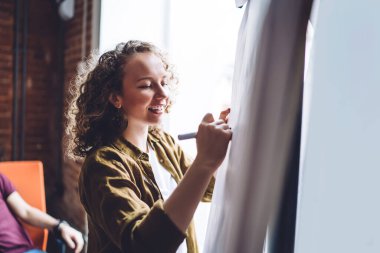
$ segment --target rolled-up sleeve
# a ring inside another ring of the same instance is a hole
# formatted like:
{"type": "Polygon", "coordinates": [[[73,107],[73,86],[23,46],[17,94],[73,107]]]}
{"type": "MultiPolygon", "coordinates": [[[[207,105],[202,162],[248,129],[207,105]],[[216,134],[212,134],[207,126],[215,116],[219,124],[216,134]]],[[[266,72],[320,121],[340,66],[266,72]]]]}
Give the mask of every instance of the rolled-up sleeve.
{"type": "MultiPolygon", "coordinates": [[[[194,159],[190,159],[185,153],[181,147],[174,141],[173,137],[170,136],[172,142],[174,146],[174,150],[176,150],[176,155],[178,158],[181,169],[183,171],[184,175],[185,173],[191,165],[194,159]]],[[[215,177],[212,177],[208,186],[203,196],[201,201],[204,202],[211,202],[215,183],[215,177]]]]}
{"type": "Polygon", "coordinates": [[[132,174],[121,162],[110,159],[100,159],[97,155],[85,161],[80,181],[80,190],[81,200],[90,218],[92,223],[96,226],[97,232],[102,233],[117,247],[124,252],[175,252],[184,239],[186,235],[182,233],[170,219],[164,211],[162,200],[158,200],[150,208],[142,199],[142,193],[136,185],[132,174]]]}

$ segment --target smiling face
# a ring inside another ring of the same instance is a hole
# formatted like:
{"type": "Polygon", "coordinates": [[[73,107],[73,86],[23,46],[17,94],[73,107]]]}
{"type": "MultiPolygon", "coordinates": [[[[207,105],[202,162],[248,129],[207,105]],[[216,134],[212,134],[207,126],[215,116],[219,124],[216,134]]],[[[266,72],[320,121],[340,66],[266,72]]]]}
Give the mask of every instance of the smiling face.
{"type": "Polygon", "coordinates": [[[129,126],[142,126],[144,127],[159,124],[169,102],[168,94],[169,96],[167,80],[168,82],[168,74],[165,69],[162,61],[155,53],[146,53],[137,53],[130,57],[124,67],[124,74],[121,94],[117,94],[114,98],[112,102],[117,108],[123,107],[122,108],[127,118],[129,126]]]}

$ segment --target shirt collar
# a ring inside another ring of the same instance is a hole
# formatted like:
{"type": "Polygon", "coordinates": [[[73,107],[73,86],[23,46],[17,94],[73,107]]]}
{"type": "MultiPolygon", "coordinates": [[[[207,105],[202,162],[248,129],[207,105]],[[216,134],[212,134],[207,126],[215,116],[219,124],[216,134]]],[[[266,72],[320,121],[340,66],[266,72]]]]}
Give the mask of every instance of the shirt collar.
{"type": "MultiPolygon", "coordinates": [[[[114,141],[114,146],[121,151],[129,155],[133,158],[138,159],[149,160],[149,157],[147,153],[143,151],[133,144],[127,140],[122,136],[121,136],[114,141]]],[[[148,138],[148,142],[154,150],[154,148],[157,142],[159,142],[159,136],[157,132],[159,130],[151,128],[153,129],[149,129],[148,138]]]]}

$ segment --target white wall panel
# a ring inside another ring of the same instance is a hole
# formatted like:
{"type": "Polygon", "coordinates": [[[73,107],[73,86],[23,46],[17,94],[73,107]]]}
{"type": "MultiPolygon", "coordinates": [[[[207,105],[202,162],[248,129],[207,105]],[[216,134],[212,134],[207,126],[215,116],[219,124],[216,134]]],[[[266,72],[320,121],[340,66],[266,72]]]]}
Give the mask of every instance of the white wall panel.
{"type": "Polygon", "coordinates": [[[371,253],[380,252],[380,203],[379,199],[380,187],[380,156],[379,152],[380,140],[380,17],[380,2],[372,0],[351,1],[339,0],[321,0],[314,26],[314,39],[305,91],[310,95],[308,114],[308,123],[302,127],[307,130],[302,138],[304,142],[302,172],[300,180],[296,246],[295,253],[334,253],[338,252],[353,253],[371,253]]]}

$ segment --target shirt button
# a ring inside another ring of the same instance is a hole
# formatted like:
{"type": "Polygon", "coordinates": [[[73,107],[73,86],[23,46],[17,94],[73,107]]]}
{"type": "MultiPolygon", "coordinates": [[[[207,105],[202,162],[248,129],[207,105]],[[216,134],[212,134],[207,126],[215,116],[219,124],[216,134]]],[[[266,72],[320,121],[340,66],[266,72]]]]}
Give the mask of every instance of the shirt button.
{"type": "Polygon", "coordinates": [[[163,159],[158,160],[161,162],[159,163],[163,163],[163,159]]]}

